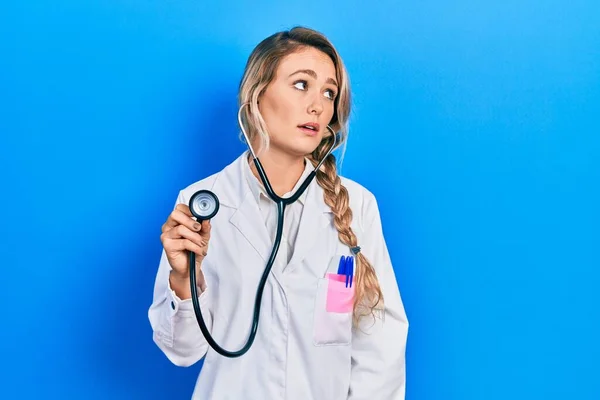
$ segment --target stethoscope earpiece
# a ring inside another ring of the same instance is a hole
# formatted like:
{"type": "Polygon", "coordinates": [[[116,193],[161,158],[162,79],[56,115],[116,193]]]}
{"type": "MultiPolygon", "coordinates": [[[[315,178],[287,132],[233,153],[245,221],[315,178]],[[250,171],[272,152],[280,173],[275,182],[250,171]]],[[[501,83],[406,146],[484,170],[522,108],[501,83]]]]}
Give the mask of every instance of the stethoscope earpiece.
{"type": "Polygon", "coordinates": [[[195,218],[199,221],[208,220],[213,218],[217,213],[219,209],[220,204],[217,196],[212,192],[208,190],[199,190],[192,195],[189,202],[189,207],[190,211],[195,218]]]}

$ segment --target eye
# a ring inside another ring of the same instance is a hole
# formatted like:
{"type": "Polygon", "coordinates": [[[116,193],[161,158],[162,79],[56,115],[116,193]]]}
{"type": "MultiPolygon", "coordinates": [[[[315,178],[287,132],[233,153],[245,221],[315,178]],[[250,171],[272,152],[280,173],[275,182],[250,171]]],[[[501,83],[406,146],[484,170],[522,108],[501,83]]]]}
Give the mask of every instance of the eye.
{"type": "Polygon", "coordinates": [[[294,83],[294,87],[295,87],[300,90],[305,90],[307,83],[306,81],[302,80],[294,83]],[[300,86],[302,87],[299,87],[300,86]]]}
{"type": "Polygon", "coordinates": [[[327,95],[328,99],[333,100],[335,99],[336,95],[335,91],[331,90],[332,89],[328,89],[324,92],[329,93],[329,95],[327,95]]]}

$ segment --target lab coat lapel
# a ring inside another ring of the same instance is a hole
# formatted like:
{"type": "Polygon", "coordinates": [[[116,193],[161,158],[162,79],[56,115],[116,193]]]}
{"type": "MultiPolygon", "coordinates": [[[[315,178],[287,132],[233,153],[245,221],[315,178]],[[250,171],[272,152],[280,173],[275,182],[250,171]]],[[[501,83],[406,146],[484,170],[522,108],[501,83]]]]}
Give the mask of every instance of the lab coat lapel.
{"type": "MultiPolygon", "coordinates": [[[[230,219],[230,223],[235,227],[252,246],[266,263],[272,248],[272,243],[257,203],[245,181],[243,168],[245,167],[242,163],[247,162],[247,154],[243,153],[240,157],[224,169],[223,173],[215,183],[214,189],[220,198],[221,205],[236,208],[230,219]]],[[[330,208],[324,203],[323,190],[318,184],[315,178],[308,187],[299,226],[293,254],[288,267],[293,268],[303,260],[322,236],[326,227],[331,223],[332,213],[330,208]]]]}
{"type": "Polygon", "coordinates": [[[259,208],[251,192],[247,192],[241,205],[234,213],[230,219],[230,221],[248,241],[266,262],[268,258],[270,250],[270,243],[267,230],[259,208]]]}
{"type": "Polygon", "coordinates": [[[266,226],[256,200],[253,198],[252,193],[246,182],[242,163],[247,162],[245,152],[241,156],[225,168],[222,175],[217,180],[214,189],[219,196],[223,206],[231,207],[235,209],[229,221],[243,236],[266,262],[269,255],[271,246],[269,237],[266,226]]]}
{"type": "Polygon", "coordinates": [[[330,208],[324,203],[323,190],[318,184],[315,179],[309,186],[299,225],[298,232],[292,257],[289,264],[288,268],[292,269],[301,262],[311,250],[319,239],[323,237],[324,230],[330,224],[332,213],[330,208]]]}

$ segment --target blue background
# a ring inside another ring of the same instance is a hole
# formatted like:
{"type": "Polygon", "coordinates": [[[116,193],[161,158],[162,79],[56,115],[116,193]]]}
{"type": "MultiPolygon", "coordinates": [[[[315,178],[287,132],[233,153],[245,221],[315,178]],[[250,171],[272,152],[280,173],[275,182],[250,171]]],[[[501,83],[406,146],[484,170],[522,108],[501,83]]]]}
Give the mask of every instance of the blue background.
{"type": "Polygon", "coordinates": [[[340,50],[350,73],[355,101],[351,123],[351,134],[342,173],[371,189],[379,199],[384,227],[411,325],[407,352],[408,400],[600,399],[599,371],[600,197],[600,8],[595,1],[411,2],[321,2],[222,4],[194,1],[70,1],[52,2],[21,1],[4,4],[0,16],[0,69],[1,283],[0,398],[189,399],[200,364],[186,369],[172,366],[153,343],[147,313],[161,248],[160,227],[171,210],[179,189],[224,167],[245,148],[237,139],[236,90],[247,56],[258,42],[275,31],[301,24],[323,31],[340,50]]]}

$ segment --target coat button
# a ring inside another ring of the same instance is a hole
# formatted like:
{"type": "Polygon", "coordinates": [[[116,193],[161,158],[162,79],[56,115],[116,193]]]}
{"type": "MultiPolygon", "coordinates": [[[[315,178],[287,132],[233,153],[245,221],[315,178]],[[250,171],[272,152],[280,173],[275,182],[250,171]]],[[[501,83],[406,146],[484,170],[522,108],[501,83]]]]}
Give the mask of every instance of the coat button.
{"type": "Polygon", "coordinates": [[[175,309],[175,305],[173,301],[171,301],[171,306],[174,311],[175,309]]]}

